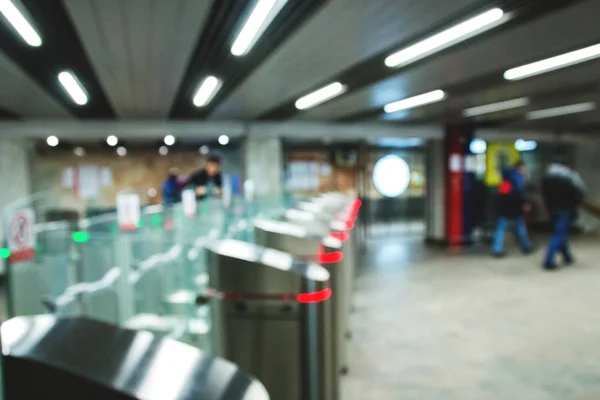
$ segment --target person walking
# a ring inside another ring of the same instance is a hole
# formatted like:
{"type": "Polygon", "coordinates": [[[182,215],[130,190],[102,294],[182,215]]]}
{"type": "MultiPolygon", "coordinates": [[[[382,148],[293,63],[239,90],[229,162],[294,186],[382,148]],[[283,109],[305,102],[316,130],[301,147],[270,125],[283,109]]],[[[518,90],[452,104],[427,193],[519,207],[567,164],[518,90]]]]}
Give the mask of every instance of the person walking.
{"type": "Polygon", "coordinates": [[[167,179],[163,182],[162,189],[162,200],[164,206],[171,206],[181,201],[181,189],[180,184],[178,181],[179,170],[175,168],[171,168],[168,173],[167,179]]]}
{"type": "Polygon", "coordinates": [[[556,258],[557,253],[562,254],[565,264],[569,265],[574,263],[568,239],[570,230],[578,215],[579,210],[587,193],[587,187],[578,173],[563,163],[550,163],[546,169],[542,183],[542,191],[544,202],[552,223],[553,230],[542,266],[547,270],[557,269],[556,258]]]}
{"type": "Polygon", "coordinates": [[[525,190],[525,183],[527,171],[524,161],[518,161],[513,168],[507,168],[502,171],[502,175],[503,179],[498,190],[498,217],[493,242],[492,254],[496,257],[504,257],[504,241],[506,231],[509,225],[514,224],[515,233],[521,247],[521,251],[526,254],[533,252],[533,248],[528,235],[525,219],[525,213],[530,209],[530,205],[527,200],[525,190]]]}

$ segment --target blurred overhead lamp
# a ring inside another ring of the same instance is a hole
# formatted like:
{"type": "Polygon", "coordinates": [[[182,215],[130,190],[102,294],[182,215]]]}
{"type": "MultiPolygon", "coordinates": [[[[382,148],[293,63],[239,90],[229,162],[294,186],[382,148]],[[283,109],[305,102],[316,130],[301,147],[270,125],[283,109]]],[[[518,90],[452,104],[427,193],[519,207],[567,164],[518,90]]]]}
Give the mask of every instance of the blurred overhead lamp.
{"type": "Polygon", "coordinates": [[[165,135],[164,141],[165,145],[170,146],[172,146],[175,142],[175,137],[172,135],[167,135],[166,137],[165,135]]]}
{"type": "Polygon", "coordinates": [[[84,148],[82,147],[75,147],[73,151],[76,156],[81,157],[85,155],[86,153],[84,148]]]}
{"type": "Polygon", "coordinates": [[[116,151],[119,156],[126,156],[127,154],[127,149],[125,147],[121,146],[119,147],[118,147],[116,151]]]}
{"type": "Polygon", "coordinates": [[[247,54],[264,32],[269,25],[289,0],[258,0],[241,30],[235,40],[231,48],[231,53],[236,56],[242,56],[247,54]]]}
{"type": "Polygon", "coordinates": [[[427,93],[405,99],[390,103],[384,106],[384,110],[386,113],[390,113],[413,108],[424,105],[440,101],[444,99],[446,95],[444,91],[440,90],[436,90],[427,93]]]}
{"type": "Polygon", "coordinates": [[[471,117],[486,114],[492,113],[525,106],[530,102],[528,98],[520,98],[516,99],[500,102],[469,108],[463,111],[463,116],[467,117],[471,117]]]}
{"type": "Polygon", "coordinates": [[[515,140],[515,149],[520,152],[531,151],[535,150],[537,147],[537,143],[536,141],[532,141],[520,139],[515,140]]]}
{"type": "Polygon", "coordinates": [[[193,98],[193,102],[196,107],[202,107],[208,104],[212,99],[218,91],[222,85],[222,81],[214,76],[207,76],[202,82],[198,88],[193,98]]]}
{"type": "Polygon", "coordinates": [[[600,58],[600,44],[596,44],[588,47],[567,53],[518,67],[507,70],[504,74],[504,78],[508,80],[518,80],[541,74],[563,68],[588,61],[593,59],[600,58]]]}
{"type": "Polygon", "coordinates": [[[594,110],[596,107],[595,103],[591,102],[587,102],[585,103],[580,103],[572,105],[551,108],[533,111],[527,113],[527,119],[531,120],[547,118],[578,113],[590,111],[594,110]]]}
{"type": "Polygon", "coordinates": [[[48,146],[52,147],[56,147],[59,143],[59,139],[55,136],[49,136],[46,141],[48,146]]]}
{"type": "Polygon", "coordinates": [[[0,13],[2,13],[6,19],[23,39],[27,44],[33,47],[38,47],[42,45],[42,41],[39,35],[23,15],[14,5],[10,0],[0,0],[0,13]]]}
{"type": "Polygon", "coordinates": [[[226,135],[220,135],[218,139],[219,144],[223,145],[227,145],[229,142],[229,137],[226,135]]]}
{"type": "Polygon", "coordinates": [[[451,46],[461,42],[497,26],[504,22],[508,19],[506,14],[499,8],[494,8],[432,36],[417,43],[392,54],[385,59],[385,65],[389,67],[401,67],[412,63],[451,46]]]}
{"type": "Polygon", "coordinates": [[[471,153],[476,154],[483,154],[486,152],[487,148],[487,144],[485,140],[479,138],[475,138],[470,142],[470,146],[469,146],[471,153]]]}
{"type": "Polygon", "coordinates": [[[59,81],[76,104],[81,105],[85,105],[88,101],[88,97],[83,88],[77,79],[74,74],[68,71],[62,71],[58,76],[59,81]]]}
{"type": "Polygon", "coordinates": [[[204,155],[208,154],[210,150],[208,146],[204,145],[200,147],[199,152],[200,154],[204,155]]]}
{"type": "Polygon", "coordinates": [[[169,150],[167,146],[161,146],[159,149],[159,154],[163,156],[168,154],[169,150]]]}
{"type": "Polygon", "coordinates": [[[112,135],[111,135],[107,137],[106,141],[109,146],[113,146],[113,147],[117,145],[118,143],[118,139],[116,136],[112,135]]]}
{"type": "Polygon", "coordinates": [[[346,86],[337,81],[322,88],[308,94],[298,99],[295,103],[296,108],[300,110],[308,109],[340,95],[346,91],[346,86]]]}

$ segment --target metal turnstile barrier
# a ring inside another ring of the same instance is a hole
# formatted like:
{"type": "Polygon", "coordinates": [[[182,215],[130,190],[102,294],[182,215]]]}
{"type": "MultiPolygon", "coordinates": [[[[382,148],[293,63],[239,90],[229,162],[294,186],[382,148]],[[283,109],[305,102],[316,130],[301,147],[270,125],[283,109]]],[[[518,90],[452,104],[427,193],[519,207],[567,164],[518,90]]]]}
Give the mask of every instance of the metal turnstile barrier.
{"type": "Polygon", "coordinates": [[[211,242],[206,245],[207,266],[210,285],[209,299],[212,309],[212,329],[214,350],[216,354],[232,361],[256,376],[264,384],[272,399],[299,400],[334,400],[332,359],[329,351],[332,338],[330,273],[317,263],[296,260],[288,253],[240,241],[228,239],[211,242]]]}
{"type": "Polygon", "coordinates": [[[347,271],[343,267],[343,254],[341,250],[342,244],[340,240],[331,237],[312,234],[307,229],[297,225],[282,221],[256,219],[254,225],[256,242],[261,245],[290,253],[296,258],[300,260],[317,262],[327,268],[331,276],[331,282],[332,294],[331,298],[332,308],[332,343],[330,349],[333,358],[332,371],[335,398],[339,399],[339,374],[345,370],[342,356],[345,352],[345,323],[347,319],[346,313],[347,307],[343,302],[344,298],[343,294],[346,290],[343,286],[347,280],[344,275],[347,271]]]}

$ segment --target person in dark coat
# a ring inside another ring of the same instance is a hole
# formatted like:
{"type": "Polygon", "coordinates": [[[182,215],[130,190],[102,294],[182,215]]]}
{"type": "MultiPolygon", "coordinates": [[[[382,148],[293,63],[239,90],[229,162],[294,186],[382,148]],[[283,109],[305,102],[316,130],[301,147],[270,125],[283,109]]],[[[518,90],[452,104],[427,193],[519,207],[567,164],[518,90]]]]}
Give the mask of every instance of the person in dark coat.
{"type": "Polygon", "coordinates": [[[572,225],[577,218],[579,210],[587,192],[587,188],[580,175],[565,164],[559,163],[551,163],[546,169],[542,184],[542,192],[545,205],[550,217],[553,227],[553,233],[550,239],[543,265],[546,270],[552,270],[557,268],[555,261],[556,253],[561,253],[566,264],[572,264],[574,261],[570,248],[568,239],[569,231],[572,225]]]}
{"type": "Polygon", "coordinates": [[[526,166],[522,161],[518,161],[513,168],[505,168],[502,172],[503,179],[498,190],[498,198],[497,202],[498,210],[498,219],[494,236],[492,254],[497,257],[504,257],[504,242],[506,230],[511,223],[514,224],[515,232],[523,253],[527,254],[532,252],[533,248],[529,238],[524,214],[530,207],[526,197],[525,186],[526,166]]]}

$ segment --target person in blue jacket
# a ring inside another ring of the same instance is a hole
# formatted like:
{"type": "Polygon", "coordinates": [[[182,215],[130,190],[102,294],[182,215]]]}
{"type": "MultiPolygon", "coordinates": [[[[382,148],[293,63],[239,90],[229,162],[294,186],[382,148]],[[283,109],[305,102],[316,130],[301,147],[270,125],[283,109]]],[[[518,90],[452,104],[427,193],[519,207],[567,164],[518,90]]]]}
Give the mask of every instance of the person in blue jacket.
{"type": "Polygon", "coordinates": [[[498,190],[498,219],[494,236],[492,254],[497,257],[504,257],[504,242],[506,230],[511,223],[514,224],[515,232],[523,253],[528,254],[532,252],[533,248],[529,237],[525,220],[525,212],[529,210],[530,205],[527,199],[525,188],[527,170],[524,161],[518,161],[512,168],[505,168],[502,172],[502,181],[498,190]]]}
{"type": "Polygon", "coordinates": [[[181,200],[181,188],[178,179],[179,171],[175,168],[171,168],[167,178],[164,182],[162,186],[162,200],[164,206],[171,206],[180,202],[181,200]]]}
{"type": "Polygon", "coordinates": [[[543,265],[546,270],[553,270],[557,268],[555,260],[557,253],[561,253],[563,257],[565,264],[569,265],[574,262],[568,239],[569,230],[577,218],[579,210],[587,194],[587,188],[580,175],[566,164],[560,163],[550,163],[546,169],[542,184],[542,191],[545,204],[553,226],[553,233],[550,239],[543,265]]]}

